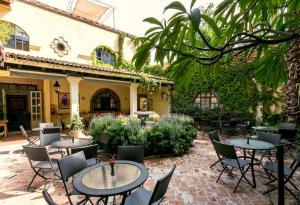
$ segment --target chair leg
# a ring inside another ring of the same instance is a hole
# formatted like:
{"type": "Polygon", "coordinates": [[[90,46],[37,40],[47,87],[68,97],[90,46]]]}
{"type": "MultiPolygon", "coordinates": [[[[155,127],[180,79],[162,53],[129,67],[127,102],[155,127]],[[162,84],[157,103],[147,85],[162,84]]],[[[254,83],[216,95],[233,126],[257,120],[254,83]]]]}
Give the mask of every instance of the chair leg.
{"type": "Polygon", "coordinates": [[[223,167],[223,169],[217,179],[216,183],[218,183],[219,180],[224,171],[225,171],[226,167],[227,166],[222,165],[223,167]]]}
{"type": "Polygon", "coordinates": [[[252,186],[251,184],[245,176],[246,172],[249,170],[250,166],[248,166],[248,168],[244,171],[240,170],[242,174],[242,175],[239,180],[233,192],[234,193],[235,193],[237,188],[238,188],[238,186],[243,178],[245,178],[248,183],[252,186]]]}
{"type": "Polygon", "coordinates": [[[217,164],[218,162],[219,164],[219,160],[215,162],[211,165],[210,164],[210,168],[211,168],[217,164]]]}
{"type": "Polygon", "coordinates": [[[39,173],[41,169],[37,169],[39,170],[37,171],[34,169],[33,169],[35,173],[35,174],[32,179],[30,183],[27,188],[27,192],[29,190],[34,180],[37,176],[39,176],[45,180],[47,180],[47,178],[40,174],[39,173]]]}

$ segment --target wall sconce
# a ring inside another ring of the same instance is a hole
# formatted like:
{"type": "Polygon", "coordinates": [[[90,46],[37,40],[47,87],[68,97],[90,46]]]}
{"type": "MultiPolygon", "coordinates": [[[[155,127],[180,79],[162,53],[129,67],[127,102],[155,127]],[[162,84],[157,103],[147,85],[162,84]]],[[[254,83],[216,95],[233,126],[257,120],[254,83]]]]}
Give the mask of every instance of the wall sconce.
{"type": "Polygon", "coordinates": [[[150,87],[149,95],[152,96],[153,96],[154,91],[154,87],[150,87]]]}
{"type": "Polygon", "coordinates": [[[60,84],[58,82],[57,80],[53,86],[55,92],[58,93],[59,93],[61,85],[60,87],[60,84]]]}

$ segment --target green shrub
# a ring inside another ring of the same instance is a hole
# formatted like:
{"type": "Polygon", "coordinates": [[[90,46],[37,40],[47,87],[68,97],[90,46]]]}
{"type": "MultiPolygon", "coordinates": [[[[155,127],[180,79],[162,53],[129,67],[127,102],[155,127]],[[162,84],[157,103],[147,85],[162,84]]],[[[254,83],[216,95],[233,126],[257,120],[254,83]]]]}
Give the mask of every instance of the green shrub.
{"type": "Polygon", "coordinates": [[[196,136],[196,130],[193,126],[193,119],[186,116],[173,116],[171,117],[165,118],[151,127],[145,128],[141,128],[138,122],[130,120],[125,120],[121,118],[106,117],[98,118],[94,118],[91,123],[90,129],[89,131],[95,141],[103,133],[107,134],[109,139],[106,152],[111,153],[116,153],[118,145],[143,145],[145,148],[145,155],[171,154],[180,155],[186,153],[191,145],[193,140],[196,136]]]}

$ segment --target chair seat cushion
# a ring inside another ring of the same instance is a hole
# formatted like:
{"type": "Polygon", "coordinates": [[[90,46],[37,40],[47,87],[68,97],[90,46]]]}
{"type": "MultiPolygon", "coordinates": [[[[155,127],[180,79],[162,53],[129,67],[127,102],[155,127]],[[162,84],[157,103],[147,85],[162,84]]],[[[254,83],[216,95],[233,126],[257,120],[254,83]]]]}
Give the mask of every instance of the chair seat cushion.
{"type": "MultiPolygon", "coordinates": [[[[37,164],[33,165],[34,168],[49,169],[51,169],[52,168],[50,162],[48,161],[43,161],[39,162],[37,164]]],[[[56,159],[51,159],[52,163],[52,164],[54,168],[58,166],[57,161],[56,159]]]]}
{"type": "MultiPolygon", "coordinates": [[[[270,171],[273,172],[277,172],[277,164],[269,161],[267,161],[264,166],[265,169],[270,171]]],[[[292,170],[292,168],[285,166],[284,167],[284,174],[285,176],[289,176],[291,174],[292,170]]]]}
{"type": "Polygon", "coordinates": [[[225,164],[233,167],[239,169],[238,162],[239,160],[240,167],[242,167],[246,166],[250,164],[250,161],[241,159],[234,159],[224,158],[226,159],[222,159],[221,162],[225,164]]]}
{"type": "Polygon", "coordinates": [[[152,194],[153,193],[143,188],[139,188],[139,189],[131,194],[126,198],[125,205],[148,205],[149,202],[152,194]]]}

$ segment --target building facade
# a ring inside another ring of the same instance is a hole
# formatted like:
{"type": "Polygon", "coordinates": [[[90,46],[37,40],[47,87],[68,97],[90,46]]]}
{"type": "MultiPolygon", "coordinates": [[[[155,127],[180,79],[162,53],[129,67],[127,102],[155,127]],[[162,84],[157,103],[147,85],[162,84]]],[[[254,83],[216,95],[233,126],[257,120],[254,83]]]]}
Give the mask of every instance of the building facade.
{"type": "Polygon", "coordinates": [[[116,68],[120,44],[120,35],[124,36],[122,52],[125,60],[130,61],[135,51],[133,36],[115,29],[106,26],[71,12],[64,11],[36,1],[26,0],[15,0],[0,4],[0,21],[9,22],[14,28],[9,40],[5,44],[5,58],[4,63],[0,69],[0,119],[8,119],[9,131],[17,131],[20,124],[29,129],[38,126],[39,122],[69,123],[71,117],[75,114],[79,114],[84,117],[104,113],[132,114],[138,110],[150,110],[162,115],[170,112],[170,89],[172,82],[165,78],[124,70],[116,68]],[[141,80],[145,78],[149,79],[160,86],[148,88],[141,86],[141,80]]]}

